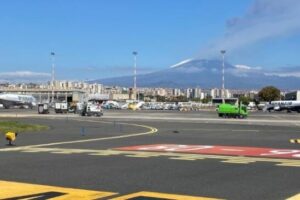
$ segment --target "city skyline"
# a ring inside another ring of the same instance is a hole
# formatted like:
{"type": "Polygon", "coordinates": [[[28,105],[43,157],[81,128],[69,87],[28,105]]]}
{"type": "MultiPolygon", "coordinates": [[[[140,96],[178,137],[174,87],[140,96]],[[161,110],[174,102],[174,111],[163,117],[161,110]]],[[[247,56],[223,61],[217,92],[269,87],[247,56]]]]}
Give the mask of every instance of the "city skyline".
{"type": "Polygon", "coordinates": [[[138,51],[137,62],[137,70],[139,74],[166,69],[177,63],[190,58],[221,59],[219,50],[226,48],[226,60],[234,65],[238,64],[271,70],[281,68],[299,66],[298,60],[300,24],[297,20],[300,12],[300,4],[297,0],[279,1],[262,0],[228,1],[199,1],[195,0],[183,1],[158,1],[144,2],[132,0],[128,1],[114,1],[105,2],[95,1],[53,1],[33,2],[9,1],[3,2],[0,10],[1,22],[3,29],[0,39],[1,44],[0,51],[1,55],[0,62],[0,80],[26,80],[47,81],[51,80],[51,52],[55,52],[56,78],[62,80],[90,80],[118,76],[133,75],[132,51],[138,51]]]}

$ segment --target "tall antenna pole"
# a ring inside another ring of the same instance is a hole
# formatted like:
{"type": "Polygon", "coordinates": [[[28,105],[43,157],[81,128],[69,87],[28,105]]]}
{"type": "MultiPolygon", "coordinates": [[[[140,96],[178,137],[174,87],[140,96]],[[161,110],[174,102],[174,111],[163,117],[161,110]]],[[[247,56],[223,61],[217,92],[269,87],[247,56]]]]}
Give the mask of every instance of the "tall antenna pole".
{"type": "Polygon", "coordinates": [[[51,52],[52,68],[52,73],[51,88],[52,92],[51,99],[51,103],[55,102],[54,101],[54,89],[55,73],[55,53],[53,52],[51,52]]]}
{"type": "Polygon", "coordinates": [[[137,56],[138,52],[134,51],[133,53],[134,57],[134,90],[133,92],[134,96],[134,100],[137,100],[137,95],[136,97],[137,93],[137,85],[136,81],[137,69],[137,56]]]}
{"type": "Polygon", "coordinates": [[[223,62],[222,63],[222,103],[225,103],[225,79],[224,75],[225,69],[225,55],[226,51],[225,50],[221,50],[222,58],[223,62]]]}

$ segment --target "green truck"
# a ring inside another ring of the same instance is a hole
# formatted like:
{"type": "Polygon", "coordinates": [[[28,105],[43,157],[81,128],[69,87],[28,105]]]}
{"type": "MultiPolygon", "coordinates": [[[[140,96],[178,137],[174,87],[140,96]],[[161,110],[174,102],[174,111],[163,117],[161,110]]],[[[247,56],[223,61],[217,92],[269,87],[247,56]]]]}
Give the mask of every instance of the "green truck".
{"type": "Polygon", "coordinates": [[[248,115],[247,107],[246,106],[242,104],[237,105],[233,105],[224,103],[218,106],[218,113],[219,117],[230,118],[230,117],[237,118],[246,118],[248,115]]]}

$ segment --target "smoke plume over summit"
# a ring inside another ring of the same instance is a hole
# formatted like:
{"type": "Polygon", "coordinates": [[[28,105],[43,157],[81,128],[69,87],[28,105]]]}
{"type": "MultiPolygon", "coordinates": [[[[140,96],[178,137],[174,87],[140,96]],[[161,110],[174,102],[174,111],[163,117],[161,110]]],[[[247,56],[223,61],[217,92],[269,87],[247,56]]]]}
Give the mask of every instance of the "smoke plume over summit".
{"type": "Polygon", "coordinates": [[[300,0],[256,0],[243,16],[235,17],[227,20],[226,27],[226,32],[223,37],[215,40],[200,51],[200,57],[210,57],[214,55],[222,49],[227,49],[231,51],[234,51],[252,44],[268,39],[285,36],[288,36],[300,33],[300,0]]]}

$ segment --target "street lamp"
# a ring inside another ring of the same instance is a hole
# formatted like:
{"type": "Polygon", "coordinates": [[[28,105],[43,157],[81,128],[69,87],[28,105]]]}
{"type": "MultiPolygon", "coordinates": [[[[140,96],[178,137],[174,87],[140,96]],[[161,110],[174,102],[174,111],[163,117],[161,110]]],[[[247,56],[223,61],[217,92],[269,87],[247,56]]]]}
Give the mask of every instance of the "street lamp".
{"type": "Polygon", "coordinates": [[[224,59],[225,61],[225,56],[226,50],[221,50],[220,53],[221,51],[223,61],[222,66],[222,103],[225,103],[225,80],[224,76],[225,64],[224,59]]]}
{"type": "Polygon", "coordinates": [[[136,95],[137,93],[137,89],[136,86],[137,88],[136,82],[137,68],[137,56],[138,52],[134,51],[133,52],[132,54],[134,55],[134,91],[133,92],[135,101],[137,97],[136,95]]]}
{"type": "Polygon", "coordinates": [[[55,54],[56,53],[52,52],[49,54],[51,55],[52,65],[52,73],[51,88],[52,92],[51,103],[55,102],[54,101],[54,82],[55,76],[54,78],[55,74],[55,54]]]}

